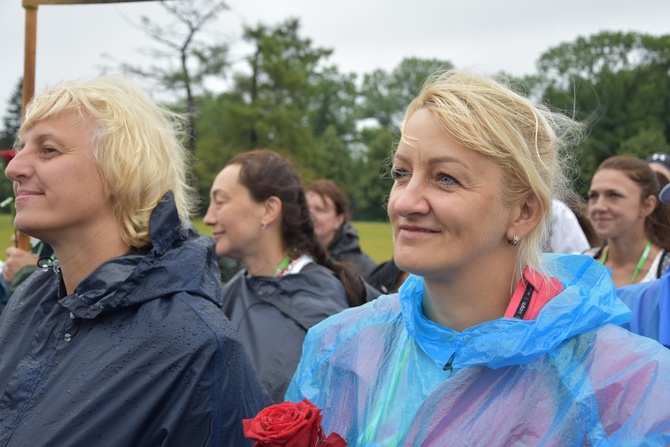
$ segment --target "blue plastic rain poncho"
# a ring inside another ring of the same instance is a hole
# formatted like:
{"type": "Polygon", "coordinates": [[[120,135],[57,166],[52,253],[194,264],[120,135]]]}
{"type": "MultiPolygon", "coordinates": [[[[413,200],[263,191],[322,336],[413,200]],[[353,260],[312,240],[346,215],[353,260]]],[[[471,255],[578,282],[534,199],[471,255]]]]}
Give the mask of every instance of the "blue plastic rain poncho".
{"type": "Polygon", "coordinates": [[[304,344],[302,360],[286,394],[287,400],[296,401],[307,398],[323,409],[325,433],[338,432],[352,446],[442,446],[449,445],[488,446],[669,445],[670,435],[670,352],[653,340],[635,335],[617,326],[631,318],[629,309],[617,298],[608,270],[583,255],[549,255],[544,259],[547,273],[561,281],[565,289],[544,306],[534,321],[502,318],[472,327],[460,333],[430,322],[422,313],[423,279],[412,275],[395,295],[381,297],[365,306],[344,311],[311,328],[304,344]]]}
{"type": "Polygon", "coordinates": [[[629,285],[617,288],[617,296],[633,311],[633,316],[630,322],[624,323],[623,327],[633,332],[656,340],[670,348],[670,272],[666,272],[660,279],[629,285]]]}

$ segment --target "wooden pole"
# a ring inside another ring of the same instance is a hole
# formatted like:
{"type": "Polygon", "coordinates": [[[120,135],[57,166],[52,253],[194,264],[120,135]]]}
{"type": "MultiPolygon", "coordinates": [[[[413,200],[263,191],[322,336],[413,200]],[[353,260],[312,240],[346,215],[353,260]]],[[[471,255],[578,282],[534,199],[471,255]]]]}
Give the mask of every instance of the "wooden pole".
{"type": "MultiPolygon", "coordinates": [[[[24,62],[24,71],[22,97],[22,117],[24,117],[27,105],[34,95],[35,83],[36,39],[37,41],[37,5],[26,5],[24,2],[25,16],[25,39],[24,62]]],[[[16,247],[26,251],[31,251],[30,237],[26,234],[15,230],[15,241],[16,247]]]]}

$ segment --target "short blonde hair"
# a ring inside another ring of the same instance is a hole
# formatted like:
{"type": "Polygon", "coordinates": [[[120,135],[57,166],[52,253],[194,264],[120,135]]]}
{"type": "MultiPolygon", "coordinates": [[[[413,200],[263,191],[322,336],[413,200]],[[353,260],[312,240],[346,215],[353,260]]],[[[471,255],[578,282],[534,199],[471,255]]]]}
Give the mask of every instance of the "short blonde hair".
{"type": "Polygon", "coordinates": [[[121,227],[123,240],[132,247],[143,247],[151,243],[149,228],[150,215],[161,199],[169,190],[173,191],[179,215],[182,220],[188,219],[195,204],[195,196],[192,189],[187,183],[188,152],[181,143],[180,136],[182,117],[160,106],[143,91],[128,81],[118,76],[104,76],[89,80],[64,81],[37,94],[29,104],[19,134],[19,140],[25,131],[39,122],[65,111],[73,111],[79,114],[80,119],[90,119],[94,122],[93,151],[106,192],[113,197],[115,215],[121,227]]]}
{"type": "Polygon", "coordinates": [[[552,112],[515,92],[504,82],[467,70],[451,70],[433,75],[426,81],[417,97],[409,105],[401,128],[403,141],[405,125],[410,116],[418,109],[429,109],[448,135],[463,146],[488,156],[500,167],[502,174],[502,199],[508,205],[516,204],[530,193],[534,193],[542,204],[543,214],[539,225],[520,242],[515,274],[517,280],[527,265],[537,269],[541,268],[539,256],[545,241],[548,237],[552,199],[569,196],[568,180],[562,168],[570,158],[563,149],[571,145],[582,134],[582,126],[564,115],[552,112]]]}

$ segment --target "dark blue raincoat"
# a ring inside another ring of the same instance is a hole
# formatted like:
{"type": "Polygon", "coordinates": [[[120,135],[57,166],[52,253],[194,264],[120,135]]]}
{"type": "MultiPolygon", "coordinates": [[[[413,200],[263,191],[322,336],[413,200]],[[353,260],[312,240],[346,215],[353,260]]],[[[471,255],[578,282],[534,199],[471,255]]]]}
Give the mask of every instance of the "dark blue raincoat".
{"type": "Polygon", "coordinates": [[[345,222],[336,232],[332,240],[327,248],[331,256],[337,261],[347,265],[354,271],[360,274],[365,278],[374,270],[377,265],[374,260],[361,250],[359,240],[359,236],[357,231],[349,222],[345,222]]]}
{"type": "Polygon", "coordinates": [[[244,441],[241,419],[255,416],[269,401],[253,371],[245,351],[218,306],[223,301],[212,241],[181,225],[171,194],[153,212],[150,225],[153,247],[146,253],[132,252],[104,263],[80,284],[72,295],[62,296],[60,276],[52,270],[35,273],[17,289],[0,318],[0,446],[227,446],[250,445],[244,441]]]}

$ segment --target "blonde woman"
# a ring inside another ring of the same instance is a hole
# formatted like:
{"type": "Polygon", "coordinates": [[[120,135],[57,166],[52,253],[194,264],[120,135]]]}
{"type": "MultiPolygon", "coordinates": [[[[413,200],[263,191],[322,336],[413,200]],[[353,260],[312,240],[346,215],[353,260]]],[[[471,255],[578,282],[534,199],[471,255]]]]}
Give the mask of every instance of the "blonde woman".
{"type": "Polygon", "coordinates": [[[0,318],[0,446],[72,446],[232,446],[245,445],[241,420],[254,414],[270,401],[257,379],[243,347],[219,309],[222,296],[212,239],[198,235],[187,222],[194,200],[186,181],[187,153],[179,142],[177,117],[155,104],[148,95],[122,78],[104,77],[90,80],[64,82],[37,94],[30,104],[19,132],[19,152],[6,168],[6,175],[13,181],[16,198],[15,228],[50,244],[57,258],[52,267],[32,274],[13,294],[0,318]]]}
{"type": "Polygon", "coordinates": [[[300,364],[286,394],[288,400],[307,398],[324,410],[323,430],[340,433],[351,446],[528,445],[668,445],[670,441],[670,409],[660,403],[670,398],[670,352],[654,341],[631,334],[617,325],[630,319],[630,311],[617,298],[608,270],[586,255],[541,255],[553,199],[565,190],[557,152],[572,121],[542,109],[494,80],[464,70],[439,74],[428,82],[407,109],[400,142],[393,157],[393,183],[388,206],[394,239],[394,261],[411,274],[397,293],[331,317],[308,331],[300,364]]]}

